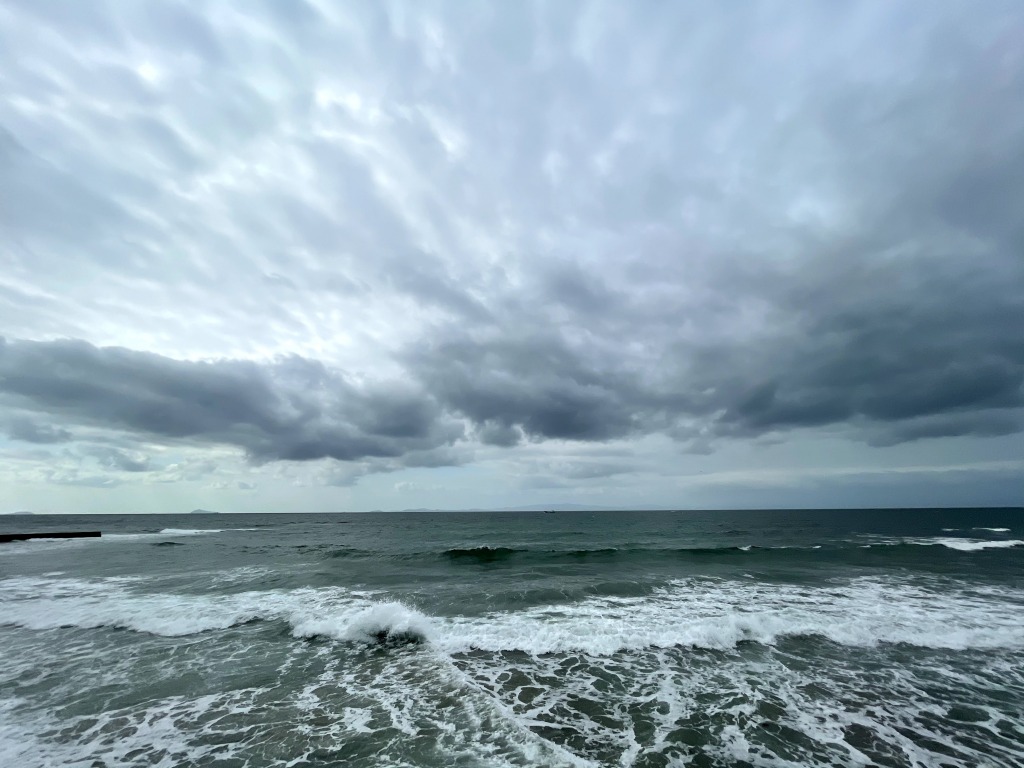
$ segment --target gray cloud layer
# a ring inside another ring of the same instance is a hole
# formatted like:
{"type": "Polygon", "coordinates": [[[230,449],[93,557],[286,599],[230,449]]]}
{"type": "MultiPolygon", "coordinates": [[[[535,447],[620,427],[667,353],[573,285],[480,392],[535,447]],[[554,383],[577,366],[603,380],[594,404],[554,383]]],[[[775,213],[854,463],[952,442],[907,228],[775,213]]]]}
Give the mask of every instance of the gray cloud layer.
{"type": "MultiPolygon", "coordinates": [[[[437,404],[413,390],[392,385],[359,387],[316,362],[293,357],[268,365],[237,361],[182,362],[151,354],[116,348],[97,348],[84,342],[67,341],[49,342],[0,342],[0,394],[10,406],[48,414],[67,423],[122,429],[147,438],[216,442],[240,446],[254,461],[332,458],[343,460],[395,456],[448,444],[461,436],[462,426],[440,414],[437,404]]],[[[128,462],[123,453],[105,447],[102,458],[124,469],[128,462]]],[[[12,430],[11,436],[25,438],[12,430]]]]}
{"type": "MultiPolygon", "coordinates": [[[[0,277],[0,394],[10,438],[38,444],[67,442],[77,426],[116,428],[141,438],[239,446],[253,460],[388,459],[387,468],[465,461],[457,441],[511,447],[525,440],[602,441],[664,432],[698,453],[722,441],[804,429],[826,430],[877,446],[950,436],[1006,435],[1021,431],[1024,304],[1024,14],[1017,3],[786,5],[525,4],[277,3],[219,3],[10,4],[0,20],[0,240],[7,268],[0,277]]],[[[145,469],[130,453],[96,457],[123,470],[145,469]]]]}

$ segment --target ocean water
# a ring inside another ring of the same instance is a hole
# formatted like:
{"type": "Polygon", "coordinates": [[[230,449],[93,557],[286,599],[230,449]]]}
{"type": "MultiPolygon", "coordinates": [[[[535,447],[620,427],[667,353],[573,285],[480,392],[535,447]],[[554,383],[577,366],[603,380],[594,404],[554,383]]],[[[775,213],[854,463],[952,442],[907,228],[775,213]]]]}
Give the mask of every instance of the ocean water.
{"type": "Polygon", "coordinates": [[[1024,766],[1024,510],[880,510],[776,512],[630,512],[2,517],[0,530],[102,529],[102,539],[0,544],[0,766],[219,766],[1012,766],[1024,766]]]}

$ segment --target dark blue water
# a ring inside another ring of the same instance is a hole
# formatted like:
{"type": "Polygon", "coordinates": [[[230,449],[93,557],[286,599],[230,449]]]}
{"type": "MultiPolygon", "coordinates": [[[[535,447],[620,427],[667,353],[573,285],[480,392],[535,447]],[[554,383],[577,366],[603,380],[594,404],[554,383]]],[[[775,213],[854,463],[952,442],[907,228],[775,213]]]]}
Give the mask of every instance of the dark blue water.
{"type": "Polygon", "coordinates": [[[33,516],[0,518],[0,531],[99,529],[101,540],[47,540],[0,545],[0,766],[638,765],[1016,766],[1024,764],[1024,512],[1017,510],[878,510],[773,512],[604,512],[327,515],[33,516]]]}

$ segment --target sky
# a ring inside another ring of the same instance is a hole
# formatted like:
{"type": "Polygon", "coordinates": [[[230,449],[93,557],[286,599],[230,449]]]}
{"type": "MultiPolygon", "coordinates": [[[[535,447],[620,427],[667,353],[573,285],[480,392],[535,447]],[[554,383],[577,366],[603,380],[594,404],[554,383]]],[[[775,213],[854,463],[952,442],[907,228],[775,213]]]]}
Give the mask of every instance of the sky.
{"type": "Polygon", "coordinates": [[[1024,504],[1024,6],[1019,2],[440,2],[8,0],[0,5],[0,512],[344,511],[575,504],[622,508],[838,507],[1024,504]]]}

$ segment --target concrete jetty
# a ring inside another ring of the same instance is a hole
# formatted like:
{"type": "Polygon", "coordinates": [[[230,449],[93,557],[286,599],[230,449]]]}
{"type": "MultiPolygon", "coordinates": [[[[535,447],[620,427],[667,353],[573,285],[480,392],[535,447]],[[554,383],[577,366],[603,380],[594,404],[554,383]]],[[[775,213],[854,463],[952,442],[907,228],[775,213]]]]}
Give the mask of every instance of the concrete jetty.
{"type": "Polygon", "coordinates": [[[101,537],[101,531],[74,531],[66,532],[13,533],[0,533],[0,543],[42,538],[74,538],[101,537]]]}

